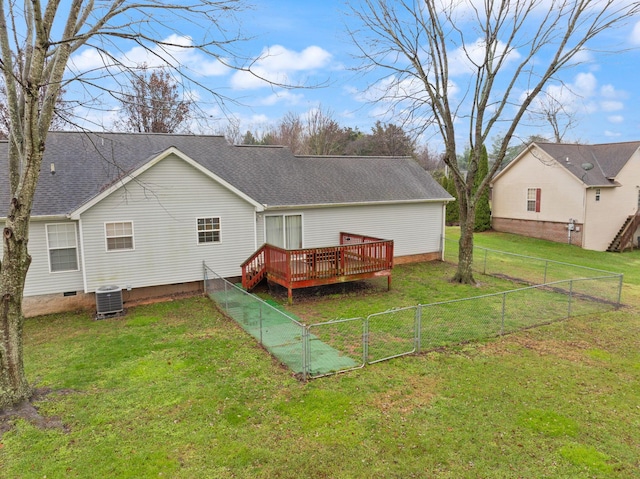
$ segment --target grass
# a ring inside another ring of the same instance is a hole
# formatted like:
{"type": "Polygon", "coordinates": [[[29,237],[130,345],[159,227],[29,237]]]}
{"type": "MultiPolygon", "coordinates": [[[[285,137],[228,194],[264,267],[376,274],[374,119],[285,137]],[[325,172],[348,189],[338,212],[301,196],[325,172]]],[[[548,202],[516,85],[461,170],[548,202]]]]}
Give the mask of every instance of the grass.
{"type": "MultiPolygon", "coordinates": [[[[237,325],[221,316],[208,300],[199,298],[138,307],[119,319],[95,321],[87,314],[64,314],[30,319],[25,324],[26,369],[33,384],[53,391],[35,404],[43,415],[60,417],[65,429],[41,429],[21,419],[0,440],[0,478],[72,477],[273,478],[377,478],[410,477],[449,478],[631,478],[640,476],[640,327],[637,296],[640,285],[637,253],[614,254],[589,252],[566,246],[492,233],[476,236],[476,243],[495,249],[513,249],[532,256],[551,257],[625,273],[624,309],[585,316],[500,338],[377,364],[354,372],[302,384],[272,359],[237,325]]],[[[372,312],[384,310],[387,293],[379,290],[369,297],[357,293],[295,304],[296,309],[324,308],[336,317],[347,317],[360,311],[354,302],[372,307],[372,312]]],[[[393,292],[405,305],[423,301],[417,283],[426,272],[413,265],[394,277],[393,292]]],[[[446,299],[459,295],[481,294],[503,285],[487,280],[478,288],[446,284],[428,290],[430,297],[446,299]]],[[[441,265],[434,265],[435,274],[447,275],[441,265]]]]}

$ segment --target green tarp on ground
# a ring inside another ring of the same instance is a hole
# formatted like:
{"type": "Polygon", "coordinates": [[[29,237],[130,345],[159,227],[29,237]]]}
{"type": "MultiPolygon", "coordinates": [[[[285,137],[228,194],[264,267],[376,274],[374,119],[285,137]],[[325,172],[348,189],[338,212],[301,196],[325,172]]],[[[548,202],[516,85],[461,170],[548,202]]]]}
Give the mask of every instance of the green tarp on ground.
{"type": "Polygon", "coordinates": [[[210,298],[214,301],[246,331],[259,341],[265,348],[279,360],[297,374],[303,373],[306,354],[307,368],[306,375],[315,376],[357,367],[359,363],[327,344],[321,341],[315,335],[309,335],[306,352],[304,348],[304,327],[301,320],[290,313],[284,311],[280,305],[272,301],[264,301],[236,287],[230,287],[225,291],[214,292],[209,294],[210,298]]]}

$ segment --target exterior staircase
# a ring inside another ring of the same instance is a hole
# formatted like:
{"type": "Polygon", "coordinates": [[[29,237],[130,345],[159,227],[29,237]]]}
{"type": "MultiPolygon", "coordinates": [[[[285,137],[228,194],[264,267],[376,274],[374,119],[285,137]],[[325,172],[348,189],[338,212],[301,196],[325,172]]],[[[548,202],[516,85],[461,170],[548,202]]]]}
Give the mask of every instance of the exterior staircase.
{"type": "Polygon", "coordinates": [[[242,271],[242,286],[247,291],[251,290],[264,279],[267,273],[266,260],[266,245],[265,244],[241,265],[242,271]]]}
{"type": "Polygon", "coordinates": [[[633,249],[633,235],[634,233],[640,225],[640,210],[634,215],[632,215],[627,218],[622,226],[607,249],[610,252],[623,252],[627,247],[633,249]]]}

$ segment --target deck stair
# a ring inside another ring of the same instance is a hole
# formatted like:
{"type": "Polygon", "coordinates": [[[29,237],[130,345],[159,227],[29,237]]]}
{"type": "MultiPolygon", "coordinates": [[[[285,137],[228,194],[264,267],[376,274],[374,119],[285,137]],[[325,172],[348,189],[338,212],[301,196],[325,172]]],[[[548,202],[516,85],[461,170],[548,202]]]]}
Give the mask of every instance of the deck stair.
{"type": "Polygon", "coordinates": [[[264,279],[267,274],[266,255],[267,245],[265,244],[249,257],[241,266],[243,274],[242,275],[242,285],[245,290],[250,291],[264,279]]]}
{"type": "Polygon", "coordinates": [[[607,249],[610,252],[623,252],[627,247],[633,249],[633,235],[640,225],[640,211],[633,215],[629,215],[622,226],[607,249]]]}

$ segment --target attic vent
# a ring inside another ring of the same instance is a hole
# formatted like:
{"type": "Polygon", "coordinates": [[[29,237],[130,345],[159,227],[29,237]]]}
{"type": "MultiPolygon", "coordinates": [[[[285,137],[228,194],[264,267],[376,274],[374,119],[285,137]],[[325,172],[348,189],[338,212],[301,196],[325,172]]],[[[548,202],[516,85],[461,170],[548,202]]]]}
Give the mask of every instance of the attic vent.
{"type": "Polygon", "coordinates": [[[113,285],[109,286],[104,286],[97,289],[95,294],[96,298],[97,317],[101,319],[109,315],[120,313],[123,311],[122,289],[118,286],[113,285]]]}

